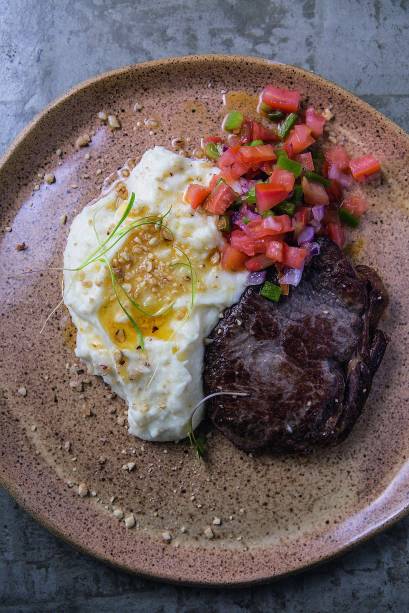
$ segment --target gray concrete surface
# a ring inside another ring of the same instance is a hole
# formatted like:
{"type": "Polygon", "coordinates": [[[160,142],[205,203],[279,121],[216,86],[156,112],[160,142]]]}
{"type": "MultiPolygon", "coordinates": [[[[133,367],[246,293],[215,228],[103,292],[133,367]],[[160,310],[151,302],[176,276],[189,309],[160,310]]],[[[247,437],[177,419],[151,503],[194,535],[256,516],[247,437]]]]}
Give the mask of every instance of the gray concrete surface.
{"type": "MultiPolygon", "coordinates": [[[[10,141],[32,116],[51,100],[79,81],[105,70],[126,64],[171,55],[216,52],[261,55],[275,60],[307,67],[354,91],[409,131],[409,2],[405,0],[342,0],[294,0],[290,2],[275,0],[149,0],[0,0],[0,152],[5,149],[10,141]]],[[[0,611],[29,613],[64,612],[202,612],[255,612],[323,613],[409,611],[409,519],[341,558],[306,573],[266,586],[249,589],[212,591],[173,587],[128,576],[76,552],[40,527],[12,501],[5,492],[0,492],[0,611]]]]}

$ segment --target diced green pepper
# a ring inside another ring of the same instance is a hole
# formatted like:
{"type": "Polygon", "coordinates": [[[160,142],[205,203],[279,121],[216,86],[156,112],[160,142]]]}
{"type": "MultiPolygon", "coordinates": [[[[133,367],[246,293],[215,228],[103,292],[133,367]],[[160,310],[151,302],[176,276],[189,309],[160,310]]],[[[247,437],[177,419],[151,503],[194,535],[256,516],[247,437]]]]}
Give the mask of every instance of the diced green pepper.
{"type": "Polygon", "coordinates": [[[314,168],[319,172],[323,171],[322,170],[322,166],[324,161],[325,160],[324,155],[321,149],[313,148],[311,150],[314,166],[314,168]]]}
{"type": "Polygon", "coordinates": [[[287,153],[285,149],[276,148],[275,151],[278,160],[281,157],[288,158],[288,157],[287,153]]]}
{"type": "Polygon", "coordinates": [[[293,216],[295,211],[296,206],[294,202],[284,201],[279,204],[279,205],[275,207],[275,211],[282,214],[286,214],[290,216],[293,216]]]}
{"type": "Polygon", "coordinates": [[[281,139],[285,139],[288,134],[292,128],[295,124],[299,116],[295,113],[291,113],[279,124],[278,129],[278,133],[281,138],[281,139]]]}
{"type": "Polygon", "coordinates": [[[311,181],[319,183],[325,186],[326,187],[330,187],[331,185],[331,181],[317,173],[312,171],[305,171],[304,173],[305,177],[311,181]]]}
{"type": "Polygon", "coordinates": [[[250,222],[250,220],[247,216],[243,216],[242,218],[242,222],[246,225],[250,222]]]}
{"type": "Polygon", "coordinates": [[[222,126],[224,130],[230,132],[235,131],[240,129],[244,121],[244,117],[243,114],[237,111],[231,111],[224,118],[222,126]]]}
{"type": "Polygon", "coordinates": [[[262,145],[265,143],[262,140],[258,139],[256,140],[254,140],[248,144],[251,146],[255,146],[262,145]]]}
{"type": "Polygon", "coordinates": [[[280,298],[282,292],[280,287],[276,285],[269,281],[265,281],[260,291],[260,295],[261,295],[271,301],[278,302],[280,298]]]}
{"type": "Polygon", "coordinates": [[[262,211],[261,216],[264,218],[272,216],[275,216],[275,214],[272,210],[268,210],[263,212],[262,211]]]}
{"type": "Polygon", "coordinates": [[[253,186],[247,193],[244,199],[245,199],[248,204],[256,204],[256,197],[255,190],[255,186],[253,186]]]}
{"type": "Polygon", "coordinates": [[[211,142],[210,142],[205,145],[204,152],[205,154],[209,159],[216,160],[220,157],[220,153],[218,148],[216,144],[211,142]]]}
{"type": "Polygon", "coordinates": [[[295,203],[295,204],[299,204],[302,202],[303,198],[303,190],[301,185],[296,185],[294,188],[293,193],[293,197],[292,195],[291,201],[295,203]]]}
{"type": "Polygon", "coordinates": [[[295,177],[299,177],[301,174],[303,169],[302,164],[296,161],[292,160],[287,157],[283,155],[279,155],[277,162],[277,167],[288,171],[294,174],[295,177]]]}
{"type": "Polygon", "coordinates": [[[218,220],[217,223],[217,227],[220,231],[225,232],[229,232],[231,229],[231,223],[230,216],[226,215],[221,215],[218,220]]]}
{"type": "Polygon", "coordinates": [[[351,213],[347,210],[341,207],[339,210],[339,217],[342,222],[349,226],[353,228],[356,228],[359,224],[359,218],[351,213]]]}
{"type": "Polygon", "coordinates": [[[282,111],[276,110],[271,110],[267,112],[267,116],[270,120],[275,121],[276,121],[283,118],[284,117],[284,113],[282,111]]]}

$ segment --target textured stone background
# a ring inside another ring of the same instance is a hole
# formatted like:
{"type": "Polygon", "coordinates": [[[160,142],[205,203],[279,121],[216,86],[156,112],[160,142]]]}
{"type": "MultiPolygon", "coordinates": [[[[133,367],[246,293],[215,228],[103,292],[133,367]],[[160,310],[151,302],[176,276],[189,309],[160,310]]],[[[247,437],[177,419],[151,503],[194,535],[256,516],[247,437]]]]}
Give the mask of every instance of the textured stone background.
{"type": "MultiPolygon", "coordinates": [[[[29,120],[51,100],[79,81],[113,67],[163,56],[215,52],[260,55],[279,61],[306,67],[352,90],[409,131],[409,2],[405,0],[303,0],[238,0],[0,0],[0,153],[29,120]]],[[[341,558],[306,573],[266,586],[249,589],[212,591],[173,587],[126,575],[78,553],[39,526],[13,502],[5,492],[0,492],[0,611],[32,613],[61,612],[191,612],[302,612],[323,613],[409,611],[409,519],[341,558]]]]}

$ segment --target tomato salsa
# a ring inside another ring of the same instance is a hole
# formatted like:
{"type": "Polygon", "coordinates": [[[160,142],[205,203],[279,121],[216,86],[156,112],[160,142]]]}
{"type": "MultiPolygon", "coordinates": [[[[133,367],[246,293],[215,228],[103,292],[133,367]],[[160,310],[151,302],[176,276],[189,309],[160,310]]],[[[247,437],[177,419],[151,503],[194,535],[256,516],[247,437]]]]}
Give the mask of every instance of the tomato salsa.
{"type": "Polygon", "coordinates": [[[214,176],[209,186],[190,184],[186,190],[185,201],[195,209],[201,206],[207,213],[219,216],[218,227],[224,232],[225,242],[221,259],[222,266],[227,270],[236,271],[246,269],[255,274],[275,266],[280,285],[273,291],[265,292],[267,298],[277,301],[281,294],[288,294],[289,285],[298,285],[305,264],[319,252],[318,236],[326,235],[342,248],[346,244],[345,226],[356,227],[369,206],[358,184],[380,172],[380,162],[370,153],[352,160],[343,146],[322,142],[328,112],[321,112],[312,106],[303,107],[300,92],[266,85],[260,94],[257,119],[250,119],[238,111],[230,111],[223,120],[220,134],[203,137],[202,142],[203,154],[216,164],[220,172],[214,176]]]}

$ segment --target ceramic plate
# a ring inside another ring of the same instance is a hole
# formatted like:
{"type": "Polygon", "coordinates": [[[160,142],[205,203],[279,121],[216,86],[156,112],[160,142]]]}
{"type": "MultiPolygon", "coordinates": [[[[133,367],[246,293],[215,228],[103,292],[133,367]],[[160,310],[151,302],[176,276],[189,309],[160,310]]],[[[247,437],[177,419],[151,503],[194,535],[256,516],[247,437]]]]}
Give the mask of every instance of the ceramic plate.
{"type": "Polygon", "coordinates": [[[205,56],[170,59],[127,67],[101,76],[80,85],[45,110],[16,140],[0,166],[0,268],[1,319],[0,480],[18,502],[51,531],[88,553],[126,570],[169,581],[209,585],[251,584],[305,568],[342,551],[396,520],[408,509],[409,413],[408,409],[409,289],[405,267],[409,244],[408,191],[408,136],[389,120],[345,90],[301,69],[248,57],[205,56]],[[68,229],[75,214],[100,193],[103,179],[156,143],[169,147],[174,136],[187,139],[186,151],[193,152],[203,134],[216,131],[225,112],[223,93],[232,91],[230,104],[252,110],[255,93],[269,82],[301,91],[304,99],[332,109],[331,133],[354,154],[372,151],[383,162],[384,176],[380,185],[365,187],[371,206],[358,234],[353,236],[355,258],[378,269],[390,293],[390,307],[380,326],[392,338],[363,414],[349,438],[339,446],[307,457],[246,456],[216,432],[209,437],[207,462],[199,461],[187,444],[148,444],[127,435],[125,403],[113,397],[102,381],[78,370],[73,351],[75,336],[64,307],[56,311],[40,334],[43,323],[61,297],[61,273],[49,269],[60,266],[68,229]],[[117,115],[123,127],[113,132],[98,120],[99,110],[117,115]],[[130,530],[112,514],[115,507],[135,515],[137,525],[130,530]],[[92,139],[90,146],[77,150],[74,142],[86,132],[92,139]],[[90,494],[80,498],[77,485],[85,482],[90,494]],[[55,174],[55,183],[44,183],[42,172],[55,174]],[[157,119],[159,127],[145,126],[144,119],[157,119]],[[215,538],[207,539],[203,531],[211,525],[215,538]],[[131,472],[121,469],[128,461],[136,464],[131,472]],[[162,540],[164,530],[172,536],[170,544],[162,540]],[[15,244],[24,242],[28,248],[17,252],[15,244]],[[212,525],[215,517],[221,518],[221,525],[212,525]],[[144,108],[135,112],[135,102],[144,108]]]}

